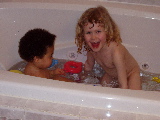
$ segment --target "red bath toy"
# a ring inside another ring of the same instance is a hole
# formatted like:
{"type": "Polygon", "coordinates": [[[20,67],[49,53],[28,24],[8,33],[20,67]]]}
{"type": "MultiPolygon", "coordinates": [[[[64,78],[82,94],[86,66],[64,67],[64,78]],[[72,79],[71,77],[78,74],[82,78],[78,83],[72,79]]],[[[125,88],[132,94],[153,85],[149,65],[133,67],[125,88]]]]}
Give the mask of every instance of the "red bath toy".
{"type": "Polygon", "coordinates": [[[76,73],[76,74],[81,72],[82,70],[82,62],[79,62],[69,61],[65,63],[64,66],[64,71],[68,72],[69,73],[76,73]]]}

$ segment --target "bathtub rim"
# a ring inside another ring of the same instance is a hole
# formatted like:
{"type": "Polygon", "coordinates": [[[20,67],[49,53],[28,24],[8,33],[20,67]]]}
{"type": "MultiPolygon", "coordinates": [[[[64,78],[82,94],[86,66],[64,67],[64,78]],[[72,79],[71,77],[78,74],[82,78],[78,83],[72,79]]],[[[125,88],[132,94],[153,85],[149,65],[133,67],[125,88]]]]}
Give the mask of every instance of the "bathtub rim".
{"type": "Polygon", "coordinates": [[[159,116],[160,115],[160,111],[156,111],[155,107],[156,108],[160,107],[160,99],[159,92],[153,91],[131,90],[122,89],[118,88],[108,88],[104,87],[96,86],[85,85],[77,83],[68,83],[60,81],[54,81],[49,79],[41,78],[14,73],[8,71],[0,70],[0,94],[9,96],[18,97],[26,99],[42,100],[43,101],[54,102],[68,104],[78,106],[95,108],[115,110],[126,112],[129,111],[130,113],[143,114],[147,114],[159,116]],[[108,103],[114,104],[118,106],[113,106],[113,108],[107,108],[108,103]],[[15,90],[15,86],[19,86],[16,88],[15,90]],[[47,94],[47,96],[41,96],[44,95],[47,94]],[[149,110],[145,109],[149,107],[149,110]],[[77,99],[72,99],[73,97],[77,99]],[[12,79],[8,78],[12,77],[12,79]],[[124,107],[124,105],[126,106],[128,107],[124,107]],[[108,93],[105,92],[107,91],[108,93]]]}

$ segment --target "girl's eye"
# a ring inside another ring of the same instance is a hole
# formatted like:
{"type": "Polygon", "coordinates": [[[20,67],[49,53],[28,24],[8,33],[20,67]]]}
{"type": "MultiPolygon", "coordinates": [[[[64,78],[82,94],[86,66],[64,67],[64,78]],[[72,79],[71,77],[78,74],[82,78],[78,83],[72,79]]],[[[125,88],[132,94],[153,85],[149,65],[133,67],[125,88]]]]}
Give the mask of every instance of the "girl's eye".
{"type": "Polygon", "coordinates": [[[97,31],[97,33],[100,33],[102,31],[97,31]]]}
{"type": "Polygon", "coordinates": [[[86,32],[86,34],[91,34],[91,32],[86,32]]]}

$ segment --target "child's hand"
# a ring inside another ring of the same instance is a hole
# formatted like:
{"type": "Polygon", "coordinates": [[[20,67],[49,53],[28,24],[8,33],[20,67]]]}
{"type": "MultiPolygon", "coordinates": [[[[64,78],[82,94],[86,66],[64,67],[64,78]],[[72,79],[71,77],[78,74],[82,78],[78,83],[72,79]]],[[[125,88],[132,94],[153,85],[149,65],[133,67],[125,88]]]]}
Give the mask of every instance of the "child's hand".
{"type": "Polygon", "coordinates": [[[64,70],[63,70],[59,68],[58,68],[54,70],[54,74],[57,75],[57,74],[60,75],[65,75],[65,74],[64,70]]]}

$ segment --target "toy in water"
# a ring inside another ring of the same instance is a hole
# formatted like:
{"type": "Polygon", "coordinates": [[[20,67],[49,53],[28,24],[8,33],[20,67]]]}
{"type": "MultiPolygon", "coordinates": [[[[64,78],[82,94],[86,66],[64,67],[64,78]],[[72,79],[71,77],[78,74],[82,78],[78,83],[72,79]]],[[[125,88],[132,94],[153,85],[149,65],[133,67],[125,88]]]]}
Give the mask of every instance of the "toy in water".
{"type": "Polygon", "coordinates": [[[79,62],[69,61],[65,63],[64,66],[64,71],[68,73],[78,74],[79,73],[82,71],[82,62],[79,62]]]}
{"type": "Polygon", "coordinates": [[[10,72],[12,72],[16,73],[23,74],[20,70],[10,70],[10,72]]]}
{"type": "Polygon", "coordinates": [[[153,76],[152,81],[154,81],[158,83],[160,83],[160,78],[156,77],[154,77],[153,76]]]}
{"type": "Polygon", "coordinates": [[[58,60],[52,59],[52,64],[47,68],[50,68],[57,64],[58,64],[58,60]]]}

